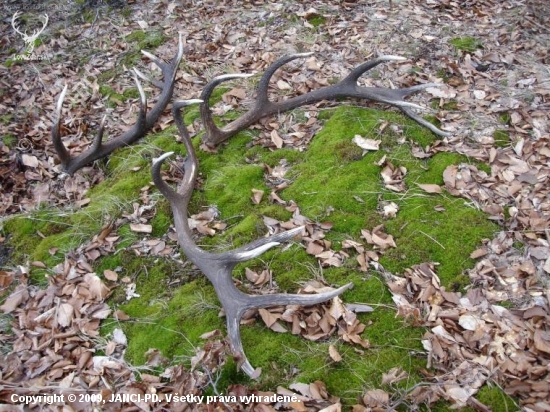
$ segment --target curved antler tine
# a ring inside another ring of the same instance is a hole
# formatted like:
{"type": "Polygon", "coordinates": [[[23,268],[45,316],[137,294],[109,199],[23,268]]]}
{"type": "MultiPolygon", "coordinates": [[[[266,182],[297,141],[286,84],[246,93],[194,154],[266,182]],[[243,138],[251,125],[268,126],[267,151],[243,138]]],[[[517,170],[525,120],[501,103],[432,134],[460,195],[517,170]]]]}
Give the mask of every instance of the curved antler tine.
{"type": "Polygon", "coordinates": [[[65,147],[61,139],[60,132],[61,114],[63,102],[68,89],[68,85],[65,85],[58,100],[55,114],[56,118],[55,118],[52,130],[52,141],[55,149],[63,166],[67,165],[70,160],[70,156],[68,151],[65,147]]]}
{"type": "Polygon", "coordinates": [[[140,130],[146,127],[147,111],[147,100],[146,96],[135,69],[133,69],[132,74],[140,95],[140,105],[138,117],[136,122],[133,128],[137,130],[140,130]]]}
{"type": "Polygon", "coordinates": [[[102,142],[104,130],[104,128],[106,121],[107,116],[105,115],[104,115],[100,123],[98,132],[92,146],[92,151],[98,151],[100,147],[102,142]]]}
{"type": "Polygon", "coordinates": [[[163,82],[157,79],[151,78],[151,77],[144,74],[136,68],[133,68],[134,72],[142,79],[152,84],[156,87],[160,89],[162,89],[163,86],[163,82]]]}
{"type": "Polygon", "coordinates": [[[298,234],[303,233],[304,229],[304,225],[296,228],[270,236],[269,237],[256,240],[244,246],[231,251],[220,254],[219,257],[235,263],[247,261],[259,256],[268,250],[292,238],[298,234]]]}
{"type": "Polygon", "coordinates": [[[384,55],[377,58],[368,61],[360,65],[351,71],[346,77],[344,81],[357,81],[364,73],[382,63],[390,61],[403,61],[408,59],[400,56],[388,55],[384,55]]]}
{"type": "Polygon", "coordinates": [[[186,148],[187,156],[184,162],[184,168],[185,172],[182,181],[179,186],[178,192],[183,196],[183,199],[190,199],[193,185],[197,174],[198,162],[195,151],[193,147],[190,135],[183,121],[182,113],[181,112],[183,108],[193,104],[198,104],[202,103],[202,99],[191,99],[187,100],[179,100],[174,102],[172,106],[172,111],[174,119],[180,135],[186,148]]]}
{"type": "Polygon", "coordinates": [[[187,100],[180,100],[173,102],[172,107],[172,111],[174,118],[176,124],[179,132],[183,140],[187,150],[194,152],[190,139],[189,133],[183,122],[181,114],[182,109],[187,106],[195,104],[199,104],[203,103],[203,99],[189,99],[187,100]]]}
{"type": "Polygon", "coordinates": [[[349,283],[334,290],[317,294],[284,294],[256,295],[251,295],[250,297],[254,308],[260,308],[269,307],[275,305],[291,305],[310,306],[328,301],[348,290],[354,287],[353,283],[349,283]]]}
{"type": "Polygon", "coordinates": [[[441,130],[431,123],[415,113],[411,109],[407,107],[402,106],[398,106],[400,110],[404,113],[409,117],[421,125],[427,128],[437,135],[444,137],[448,137],[452,135],[451,133],[441,130]]]}
{"type": "Polygon", "coordinates": [[[153,54],[145,50],[141,50],[141,53],[148,58],[153,61],[153,63],[159,67],[160,69],[165,64],[162,60],[153,54]]]}
{"type": "Polygon", "coordinates": [[[244,311],[237,313],[226,313],[226,323],[230,346],[234,356],[236,357],[239,368],[251,378],[253,379],[257,379],[261,373],[261,369],[254,369],[245,354],[240,335],[240,320],[244,311]]]}
{"type": "Polygon", "coordinates": [[[201,119],[206,130],[206,132],[203,141],[208,144],[204,139],[210,136],[217,136],[222,133],[219,127],[215,123],[212,117],[212,113],[209,102],[211,95],[216,87],[223,82],[240,78],[247,78],[253,76],[250,74],[227,74],[218,76],[211,80],[203,89],[201,93],[200,98],[203,102],[200,106],[201,119]]]}
{"type": "Polygon", "coordinates": [[[173,199],[178,198],[181,196],[175,191],[162,179],[161,174],[161,168],[165,160],[169,157],[175,153],[173,152],[168,152],[163,154],[157,158],[153,158],[152,167],[151,171],[154,184],[163,195],[170,201],[173,199]]]}
{"type": "Polygon", "coordinates": [[[182,58],[184,53],[183,34],[181,33],[179,33],[178,42],[178,52],[176,56],[174,57],[173,62],[174,66],[178,66],[182,58]]]}
{"type": "Polygon", "coordinates": [[[227,81],[240,78],[248,78],[254,75],[251,74],[227,74],[221,75],[216,77],[209,82],[202,90],[200,98],[204,101],[204,105],[208,107],[209,103],[209,99],[214,89],[220,84],[227,81]]]}
{"type": "Polygon", "coordinates": [[[284,65],[292,61],[300,58],[304,58],[310,56],[314,54],[313,52],[307,52],[305,53],[298,53],[285,56],[277,60],[268,67],[262,76],[258,84],[257,91],[258,98],[258,103],[262,104],[268,101],[268,89],[269,83],[271,78],[278,69],[284,65]]]}

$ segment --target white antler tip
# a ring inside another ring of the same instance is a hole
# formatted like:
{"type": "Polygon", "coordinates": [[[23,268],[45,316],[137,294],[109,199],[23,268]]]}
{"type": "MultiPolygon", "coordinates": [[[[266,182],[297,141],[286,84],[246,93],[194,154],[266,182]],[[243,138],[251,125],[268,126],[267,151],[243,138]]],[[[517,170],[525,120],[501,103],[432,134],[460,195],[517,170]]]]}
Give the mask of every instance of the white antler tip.
{"type": "Polygon", "coordinates": [[[68,89],[68,85],[66,83],[62,91],[57,104],[57,113],[60,113],[62,108],[63,102],[68,89]]]}
{"type": "Polygon", "coordinates": [[[174,106],[183,107],[188,106],[194,104],[200,104],[204,102],[202,99],[189,99],[185,100],[178,100],[173,103],[174,106]]]}
{"type": "Polygon", "coordinates": [[[145,50],[141,50],[141,53],[145,56],[154,61],[157,60],[157,57],[151,53],[145,50]]]}
{"type": "Polygon", "coordinates": [[[408,59],[406,58],[401,56],[389,55],[383,55],[378,58],[385,61],[403,61],[408,59]]]}
{"type": "Polygon", "coordinates": [[[253,74],[244,74],[238,73],[240,74],[226,74],[218,76],[213,79],[213,81],[222,81],[240,78],[247,78],[253,76],[253,74]]]}
{"type": "Polygon", "coordinates": [[[316,53],[312,52],[304,52],[302,53],[298,53],[291,55],[294,57],[300,58],[301,57],[308,57],[316,53]]]}
{"type": "Polygon", "coordinates": [[[174,154],[174,152],[168,152],[163,154],[157,158],[153,158],[153,165],[154,165],[165,160],[167,158],[174,154]]]}

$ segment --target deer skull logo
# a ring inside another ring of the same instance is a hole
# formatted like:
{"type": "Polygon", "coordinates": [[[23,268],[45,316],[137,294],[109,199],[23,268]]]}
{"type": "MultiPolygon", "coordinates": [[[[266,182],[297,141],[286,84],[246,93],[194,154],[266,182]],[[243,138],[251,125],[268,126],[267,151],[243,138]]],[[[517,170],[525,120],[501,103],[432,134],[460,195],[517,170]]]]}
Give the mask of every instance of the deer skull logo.
{"type": "Polygon", "coordinates": [[[13,16],[11,22],[13,28],[18,34],[22,36],[23,40],[25,43],[25,54],[32,54],[35,45],[35,41],[42,32],[43,32],[47,25],[48,21],[48,14],[38,17],[42,23],[42,27],[33,31],[31,35],[27,34],[26,29],[24,32],[20,31],[17,24],[17,20],[22,16],[22,12],[18,11],[13,16]]]}

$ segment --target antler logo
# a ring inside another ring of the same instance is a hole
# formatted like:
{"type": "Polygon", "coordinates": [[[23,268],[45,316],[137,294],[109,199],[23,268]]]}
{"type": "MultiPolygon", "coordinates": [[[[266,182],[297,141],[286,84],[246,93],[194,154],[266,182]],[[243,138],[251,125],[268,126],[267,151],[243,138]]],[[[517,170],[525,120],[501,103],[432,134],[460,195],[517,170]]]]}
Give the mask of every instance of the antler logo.
{"type": "Polygon", "coordinates": [[[42,27],[38,29],[33,31],[31,35],[27,34],[26,29],[24,32],[20,31],[17,24],[17,20],[22,16],[22,12],[18,11],[13,16],[11,22],[12,26],[17,33],[22,36],[23,40],[26,44],[25,49],[25,54],[32,54],[35,46],[35,41],[42,32],[43,32],[47,25],[48,21],[48,16],[49,15],[45,14],[39,17],[40,21],[43,23],[42,27]]]}

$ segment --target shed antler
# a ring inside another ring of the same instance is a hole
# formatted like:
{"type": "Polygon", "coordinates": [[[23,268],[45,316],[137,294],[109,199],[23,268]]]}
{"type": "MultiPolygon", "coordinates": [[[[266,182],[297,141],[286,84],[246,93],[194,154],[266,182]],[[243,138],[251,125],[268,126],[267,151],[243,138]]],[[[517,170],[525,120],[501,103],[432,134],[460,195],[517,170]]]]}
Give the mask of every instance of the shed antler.
{"type": "Polygon", "coordinates": [[[173,213],[175,226],[179,244],[188,259],[198,267],[212,283],[226,315],[227,328],[231,349],[238,360],[241,368],[247,375],[254,377],[259,376],[247,359],[242,346],[240,335],[240,321],[246,310],[263,308],[278,305],[312,305],[329,300],[352,287],[351,283],[332,291],[313,295],[286,294],[250,295],[241,292],[235,285],[232,278],[232,271],[237,263],[247,261],[260,255],[267,250],[292,238],[303,230],[303,226],[258,240],[237,249],[222,253],[210,253],[199,248],[195,243],[188,222],[188,206],[192,193],[197,175],[198,161],[188,132],[183,122],[181,110],[188,105],[196,103],[202,103],[202,100],[174,101],[172,109],[173,115],[179,132],[188,153],[183,163],[184,176],[176,192],[161,178],[161,168],[163,161],[173,153],[166,153],[153,161],[152,174],[154,183],[162,194],[168,199],[173,213]]]}
{"type": "Polygon", "coordinates": [[[413,112],[412,108],[423,109],[423,107],[403,100],[408,95],[427,88],[441,86],[435,83],[424,84],[402,89],[393,89],[373,87],[364,87],[357,84],[359,77],[369,70],[382,63],[390,61],[401,61],[406,59],[402,57],[387,55],[366,62],[358,66],[342,80],[336,84],[318,89],[308,93],[277,102],[271,102],[268,98],[268,86],[271,78],[277,69],[294,60],[312,55],[314,53],[301,53],[282,57],[269,66],[259,81],[256,100],[252,108],[239,118],[221,128],[214,123],[209,105],[209,99],[214,89],[221,83],[232,79],[249,77],[249,74],[236,74],[224,75],[214,78],[203,90],[201,97],[203,101],[200,110],[206,130],[203,141],[207,146],[214,147],[266,116],[287,111],[305,105],[314,103],[323,100],[332,100],[344,97],[350,97],[370,100],[391,105],[397,107],[413,120],[440,136],[446,136],[450,135],[413,112]]]}
{"type": "Polygon", "coordinates": [[[60,135],[61,112],[63,103],[68,86],[64,87],[57,104],[56,115],[52,131],[53,144],[61,162],[63,170],[71,176],[78,170],[86,165],[111,153],[118,148],[132,144],[146,135],[148,131],[152,128],[172,98],[177,70],[183,55],[183,41],[180,33],[177,53],[168,64],[149,52],[142,50],[143,54],[150,59],[161,69],[164,80],[153,79],[143,74],[135,68],[132,73],[140,95],[140,108],[137,121],[128,131],[106,142],[102,142],[105,120],[105,116],[101,122],[96,136],[90,148],[73,158],[62,142],[60,135]],[[162,90],[157,102],[147,114],[147,100],[138,77],[142,78],[162,90]]]}

